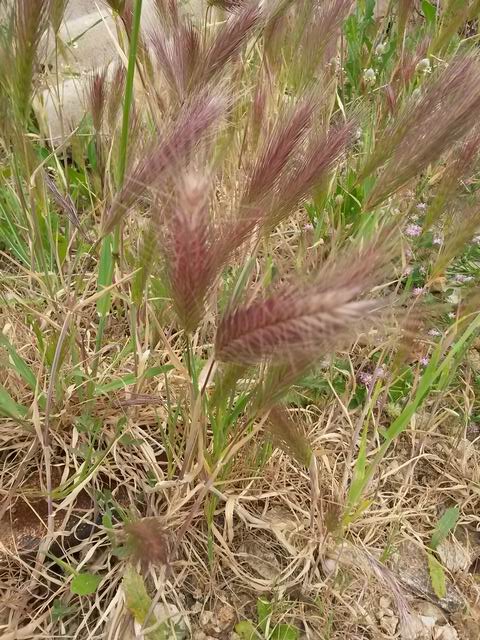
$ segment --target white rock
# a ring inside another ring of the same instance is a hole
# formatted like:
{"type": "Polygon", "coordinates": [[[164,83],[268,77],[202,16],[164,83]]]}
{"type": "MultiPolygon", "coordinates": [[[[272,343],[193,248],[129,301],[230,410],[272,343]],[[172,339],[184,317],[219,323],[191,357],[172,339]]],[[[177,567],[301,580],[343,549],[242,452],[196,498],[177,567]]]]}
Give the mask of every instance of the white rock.
{"type": "Polygon", "coordinates": [[[420,616],[420,619],[425,628],[429,629],[433,629],[436,625],[436,617],[428,616],[420,616]]]}
{"type": "Polygon", "coordinates": [[[472,555],[467,548],[455,539],[449,539],[443,541],[437,548],[437,552],[444,567],[453,572],[466,571],[470,566],[473,560],[472,555]]]}

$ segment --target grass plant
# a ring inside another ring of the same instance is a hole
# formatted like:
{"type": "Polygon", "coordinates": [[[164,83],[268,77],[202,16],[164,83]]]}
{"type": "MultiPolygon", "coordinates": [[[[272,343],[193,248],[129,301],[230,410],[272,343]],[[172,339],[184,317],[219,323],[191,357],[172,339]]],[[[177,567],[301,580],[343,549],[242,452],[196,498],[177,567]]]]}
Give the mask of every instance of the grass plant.
{"type": "Polygon", "coordinates": [[[52,0],[20,0],[2,8],[0,51],[0,574],[2,638],[208,638],[420,638],[423,629],[417,602],[395,560],[407,543],[416,547],[430,569],[423,595],[448,611],[448,624],[467,639],[480,619],[477,555],[455,573],[441,548],[456,539],[479,551],[479,346],[480,202],[477,194],[480,108],[479,3],[352,0],[209,1],[193,16],[182,3],[157,0],[150,28],[141,28],[142,0],[109,1],[123,56],[108,69],[95,69],[85,81],[85,116],[52,145],[41,114],[47,95],[62,78],[48,76],[47,41],[54,38],[56,55],[66,55],[59,34],[67,2],[52,0]],[[458,607],[444,604],[451,588],[458,594],[458,607]]]}

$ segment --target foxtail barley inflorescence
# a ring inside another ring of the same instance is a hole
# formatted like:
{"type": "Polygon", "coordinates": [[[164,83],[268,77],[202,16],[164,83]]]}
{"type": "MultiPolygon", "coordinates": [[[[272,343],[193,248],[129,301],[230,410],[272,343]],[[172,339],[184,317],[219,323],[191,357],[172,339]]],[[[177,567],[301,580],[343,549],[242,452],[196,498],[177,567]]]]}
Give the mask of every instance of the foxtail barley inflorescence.
{"type": "Polygon", "coordinates": [[[438,73],[419,98],[411,98],[398,118],[385,132],[367,163],[364,174],[369,174],[387,161],[383,170],[369,196],[368,206],[373,207],[379,204],[427,167],[429,163],[439,159],[443,153],[466,134],[477,124],[480,113],[480,63],[474,55],[457,56],[446,68],[438,73]]]}
{"type": "Polygon", "coordinates": [[[306,286],[296,283],[266,298],[230,310],[223,316],[218,327],[215,342],[215,356],[218,361],[252,365],[267,360],[283,361],[289,364],[313,362],[320,355],[335,348],[346,336],[354,334],[369,315],[383,306],[378,300],[361,298],[378,279],[381,268],[387,259],[383,249],[371,245],[358,253],[356,257],[336,261],[334,265],[328,265],[318,274],[313,283],[306,286]]]}
{"type": "Polygon", "coordinates": [[[158,187],[159,183],[181,163],[186,161],[188,155],[215,124],[219,124],[220,119],[226,110],[228,102],[221,90],[204,90],[195,96],[185,104],[170,128],[164,135],[163,139],[141,159],[135,167],[129,171],[126,177],[124,186],[116,196],[107,215],[104,226],[104,233],[110,232],[121,219],[128,209],[145,191],[149,187],[154,185],[158,187]]]}
{"type": "Polygon", "coordinates": [[[16,0],[14,4],[14,31],[13,52],[8,52],[9,57],[13,53],[11,69],[11,83],[15,99],[14,103],[19,117],[23,120],[27,118],[29,113],[35,62],[41,39],[48,26],[50,11],[50,0],[16,0]]]}
{"type": "Polygon", "coordinates": [[[215,245],[215,233],[209,211],[209,199],[210,191],[208,181],[200,175],[190,172],[184,174],[177,182],[174,200],[168,213],[165,227],[160,235],[164,237],[162,242],[165,255],[165,267],[167,279],[174,306],[183,328],[188,332],[193,331],[203,317],[205,298],[215,279],[216,269],[214,249],[215,245]]]}

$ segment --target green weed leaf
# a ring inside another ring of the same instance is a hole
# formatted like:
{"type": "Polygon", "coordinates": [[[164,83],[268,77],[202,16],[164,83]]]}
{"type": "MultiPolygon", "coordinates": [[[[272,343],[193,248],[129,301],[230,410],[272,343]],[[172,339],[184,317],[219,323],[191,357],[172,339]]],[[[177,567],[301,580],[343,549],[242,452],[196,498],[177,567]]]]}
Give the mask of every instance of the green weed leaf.
{"type": "Polygon", "coordinates": [[[367,445],[368,425],[369,424],[365,423],[363,430],[353,476],[348,493],[348,501],[350,506],[355,505],[359,500],[364,487],[365,472],[367,461],[367,445]]]}
{"type": "Polygon", "coordinates": [[[287,624],[281,624],[276,626],[271,636],[270,635],[270,640],[298,640],[299,636],[299,632],[297,628],[287,624]]]}
{"type": "Polygon", "coordinates": [[[13,346],[4,335],[0,334],[0,344],[7,352],[12,365],[14,369],[18,374],[29,386],[33,391],[36,388],[37,380],[34,373],[21,357],[13,346]]]}
{"type": "Polygon", "coordinates": [[[249,621],[245,620],[238,623],[235,627],[235,632],[240,636],[241,640],[258,640],[260,637],[256,631],[254,625],[249,621]]]}
{"type": "Polygon", "coordinates": [[[73,579],[71,585],[71,592],[77,595],[86,596],[95,593],[99,585],[103,578],[103,576],[96,575],[88,573],[78,573],[73,579]]]}
{"type": "MultiPolygon", "coordinates": [[[[123,589],[125,596],[126,607],[137,622],[143,625],[146,621],[149,627],[155,625],[156,621],[155,616],[149,615],[147,620],[147,616],[153,601],[148,594],[142,577],[133,566],[129,565],[125,571],[123,579],[123,589]]],[[[148,634],[148,640],[166,640],[169,638],[167,624],[161,624],[153,631],[148,634]]]]}
{"type": "Polygon", "coordinates": [[[428,565],[431,582],[434,591],[438,598],[443,598],[446,594],[446,581],[444,569],[440,563],[431,552],[428,555],[428,565]]]}
{"type": "Polygon", "coordinates": [[[55,599],[52,605],[51,612],[52,620],[57,621],[67,617],[67,616],[71,616],[76,612],[76,608],[67,604],[63,602],[59,599],[55,599]]]}
{"type": "Polygon", "coordinates": [[[441,517],[438,522],[432,535],[430,544],[430,548],[434,550],[443,542],[454,528],[459,518],[459,507],[453,507],[446,510],[441,517]]]}
{"type": "Polygon", "coordinates": [[[436,9],[434,5],[428,0],[422,0],[421,7],[426,20],[429,25],[434,25],[436,18],[436,9]]]}
{"type": "MultiPolygon", "coordinates": [[[[35,392],[37,385],[37,378],[32,370],[18,353],[14,347],[4,335],[0,334],[0,345],[7,351],[10,363],[12,367],[16,372],[30,388],[31,390],[35,392]]],[[[45,397],[41,394],[38,399],[40,407],[43,409],[45,408],[45,397]]]]}
{"type": "MultiPolygon", "coordinates": [[[[111,236],[106,236],[103,241],[100,254],[97,288],[100,291],[112,284],[114,265],[114,259],[112,255],[112,240],[111,236]]],[[[111,295],[110,292],[102,296],[97,301],[97,312],[100,317],[104,317],[109,313],[111,300],[111,295]]]]}
{"type": "Polygon", "coordinates": [[[272,608],[271,603],[267,600],[262,598],[258,598],[256,607],[257,609],[258,627],[264,632],[266,631],[269,620],[272,614],[272,608]]]}

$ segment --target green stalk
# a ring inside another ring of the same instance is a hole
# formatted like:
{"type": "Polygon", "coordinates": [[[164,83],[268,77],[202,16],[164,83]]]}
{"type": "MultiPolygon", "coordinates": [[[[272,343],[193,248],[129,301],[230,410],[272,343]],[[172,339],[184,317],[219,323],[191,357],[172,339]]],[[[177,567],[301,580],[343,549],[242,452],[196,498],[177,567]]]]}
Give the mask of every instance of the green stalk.
{"type": "MultiPolygon", "coordinates": [[[[139,38],[142,7],[142,0],[136,0],[134,11],[132,28],[129,51],[129,56],[126,81],[125,94],[125,98],[123,108],[122,127],[120,143],[118,172],[119,186],[123,186],[127,160],[130,114],[133,97],[133,89],[139,38]]],[[[137,360],[136,337],[136,326],[137,311],[136,306],[131,308],[131,330],[132,340],[134,344],[135,364],[135,373],[137,373],[138,364],[137,360]]],[[[117,225],[114,231],[112,250],[113,257],[117,259],[120,254],[121,223],[117,225]]]]}
{"type": "MultiPolygon", "coordinates": [[[[129,125],[130,114],[133,97],[133,87],[139,36],[142,7],[142,0],[136,0],[135,4],[131,37],[130,41],[129,54],[123,110],[122,126],[118,164],[118,183],[119,189],[123,185],[127,160],[129,125]]],[[[114,231],[113,240],[111,234],[103,239],[100,260],[98,284],[98,288],[105,288],[112,284],[115,260],[119,257],[120,241],[120,224],[114,231]]],[[[92,369],[92,379],[94,378],[98,369],[99,359],[98,355],[102,345],[106,321],[110,309],[111,299],[111,294],[109,293],[98,300],[97,307],[99,314],[99,323],[95,348],[95,357],[92,369]]]]}
{"type": "Polygon", "coordinates": [[[129,55],[123,111],[122,128],[120,144],[118,174],[120,186],[124,185],[123,184],[126,166],[128,143],[129,122],[131,107],[133,96],[133,86],[139,37],[141,13],[142,9],[142,0],[136,0],[134,12],[131,38],[130,42],[129,55]]]}

